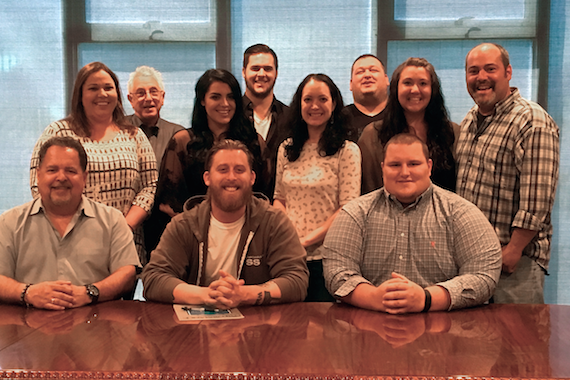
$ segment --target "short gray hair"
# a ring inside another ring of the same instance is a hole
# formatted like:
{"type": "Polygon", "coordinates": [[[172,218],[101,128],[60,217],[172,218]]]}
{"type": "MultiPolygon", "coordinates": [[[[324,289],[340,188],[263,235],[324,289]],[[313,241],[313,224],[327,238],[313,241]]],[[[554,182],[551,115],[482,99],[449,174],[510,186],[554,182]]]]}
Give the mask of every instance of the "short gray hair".
{"type": "Polygon", "coordinates": [[[130,73],[128,83],[127,85],[129,94],[133,89],[133,83],[135,78],[140,77],[148,77],[152,78],[156,80],[160,89],[160,90],[164,91],[164,84],[162,74],[158,71],[152,67],[146,66],[138,66],[134,72],[130,73]]]}

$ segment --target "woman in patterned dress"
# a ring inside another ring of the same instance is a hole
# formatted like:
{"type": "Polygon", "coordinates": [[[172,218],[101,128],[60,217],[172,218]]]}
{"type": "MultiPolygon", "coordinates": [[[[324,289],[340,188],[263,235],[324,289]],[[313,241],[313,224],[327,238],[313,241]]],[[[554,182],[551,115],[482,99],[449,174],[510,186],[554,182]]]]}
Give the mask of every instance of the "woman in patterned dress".
{"type": "Polygon", "coordinates": [[[42,144],[52,136],[71,136],[80,141],[88,155],[88,175],[84,194],[89,198],[115,208],[122,212],[128,224],[133,231],[139,257],[143,265],[148,261],[144,246],[141,225],[153,206],[157,178],[156,159],[149,141],[143,132],[125,120],[118,78],[107,66],[100,62],[92,62],[83,67],[78,73],[73,90],[71,112],[66,118],[52,123],[46,128],[35,145],[31,160],[30,181],[33,197],[38,196],[36,173],[39,162],[38,152],[42,144]]]}
{"type": "Polygon", "coordinates": [[[307,301],[329,301],[334,299],[326,290],[322,273],[322,257],[319,249],[332,222],[343,205],[360,195],[360,179],[361,164],[360,150],[356,144],[348,140],[351,131],[342,111],[344,105],[339,89],[328,76],[321,74],[309,74],[299,86],[293,98],[290,109],[292,137],[284,141],[279,148],[276,171],[276,184],[274,196],[274,206],[283,210],[289,217],[295,226],[301,242],[306,249],[310,277],[307,301]]]}

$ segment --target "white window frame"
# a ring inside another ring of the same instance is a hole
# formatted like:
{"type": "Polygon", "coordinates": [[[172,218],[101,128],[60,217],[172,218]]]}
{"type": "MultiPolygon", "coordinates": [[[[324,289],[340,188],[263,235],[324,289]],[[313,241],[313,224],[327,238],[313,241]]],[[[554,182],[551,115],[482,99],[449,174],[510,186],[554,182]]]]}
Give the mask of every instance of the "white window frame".
{"type": "Polygon", "coordinates": [[[163,22],[155,20],[151,20],[144,22],[106,23],[89,23],[91,30],[91,38],[92,42],[102,42],[125,41],[133,42],[138,41],[170,41],[193,42],[215,42],[217,34],[217,15],[216,0],[209,0],[209,15],[208,20],[201,22],[189,22],[185,23],[175,22],[163,22]]]}
{"type": "Polygon", "coordinates": [[[536,37],[537,17],[537,0],[525,0],[525,12],[524,19],[489,19],[485,20],[472,18],[462,18],[455,20],[394,20],[395,24],[403,30],[405,39],[462,39],[469,38],[478,39],[525,38],[532,38],[536,37]]]}

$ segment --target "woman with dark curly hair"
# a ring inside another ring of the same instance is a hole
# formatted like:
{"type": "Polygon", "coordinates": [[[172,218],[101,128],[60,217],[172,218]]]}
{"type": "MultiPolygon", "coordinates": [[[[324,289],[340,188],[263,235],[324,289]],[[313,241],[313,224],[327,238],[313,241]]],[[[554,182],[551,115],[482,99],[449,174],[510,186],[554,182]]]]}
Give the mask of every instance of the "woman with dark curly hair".
{"type": "Polygon", "coordinates": [[[330,226],[342,206],[360,195],[360,150],[356,144],[348,140],[351,131],[345,120],[345,115],[342,111],[344,105],[342,97],[338,88],[329,77],[323,74],[310,74],[300,84],[294,96],[290,107],[291,127],[292,137],[283,142],[278,151],[274,205],[286,212],[295,226],[300,239],[307,252],[307,257],[310,276],[307,301],[324,301],[333,299],[325,288],[322,273],[322,257],[319,249],[330,226]]]}
{"type": "Polygon", "coordinates": [[[38,196],[37,181],[36,176],[39,163],[39,150],[45,141],[54,136],[71,136],[80,142],[88,154],[87,180],[84,194],[89,198],[115,208],[122,212],[133,232],[141,263],[146,264],[146,255],[142,230],[142,223],[147,217],[153,205],[157,178],[156,159],[151,146],[145,134],[126,120],[124,113],[118,78],[106,65],[100,62],[93,62],[86,65],[78,72],[73,89],[70,114],[65,119],[53,122],[44,131],[36,143],[31,159],[30,182],[33,197],[38,196]]]}
{"type": "Polygon", "coordinates": [[[383,159],[383,147],[389,139],[400,133],[412,133],[416,135],[427,144],[433,164],[431,179],[433,183],[451,191],[455,191],[456,176],[456,166],[454,156],[454,144],[459,132],[459,126],[449,120],[443,97],[439,80],[434,68],[425,58],[409,58],[398,66],[392,76],[384,120],[369,124],[364,130],[358,142],[360,148],[362,152],[362,194],[368,193],[383,186],[381,163],[383,159]]]}
{"type": "Polygon", "coordinates": [[[192,118],[192,127],[178,132],[174,135],[167,148],[163,157],[160,170],[155,207],[147,231],[154,230],[154,237],[147,233],[147,245],[154,249],[163,231],[171,217],[183,211],[184,201],[193,196],[207,194],[207,188],[203,180],[204,166],[207,153],[216,141],[223,139],[238,140],[245,144],[255,157],[254,168],[256,179],[253,191],[265,192],[267,163],[262,159],[266,144],[244,117],[240,85],[234,76],[228,71],[220,69],[209,69],[198,80],[195,89],[195,99],[192,118]]]}

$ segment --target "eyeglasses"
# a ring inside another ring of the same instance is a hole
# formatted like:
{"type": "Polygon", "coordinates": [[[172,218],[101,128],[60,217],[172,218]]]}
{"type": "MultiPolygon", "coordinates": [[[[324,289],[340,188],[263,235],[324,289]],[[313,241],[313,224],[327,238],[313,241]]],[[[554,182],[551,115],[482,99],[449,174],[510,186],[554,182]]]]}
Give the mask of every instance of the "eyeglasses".
{"type": "Polygon", "coordinates": [[[150,94],[151,98],[158,98],[162,95],[162,91],[156,88],[152,88],[148,90],[141,89],[137,90],[134,94],[130,94],[135,96],[140,100],[144,99],[146,97],[147,93],[150,94]]]}

